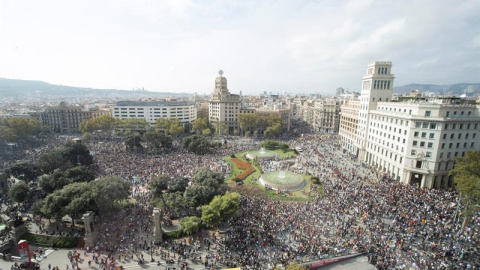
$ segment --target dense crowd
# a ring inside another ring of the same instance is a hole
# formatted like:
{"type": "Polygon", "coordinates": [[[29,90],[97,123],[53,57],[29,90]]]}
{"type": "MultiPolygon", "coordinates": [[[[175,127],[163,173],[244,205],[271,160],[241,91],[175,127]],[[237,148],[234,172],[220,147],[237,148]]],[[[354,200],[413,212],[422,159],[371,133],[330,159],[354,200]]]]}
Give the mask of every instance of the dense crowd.
{"type": "MultiPolygon", "coordinates": [[[[200,156],[184,152],[177,144],[168,152],[158,155],[128,151],[117,139],[85,142],[94,156],[97,177],[116,176],[132,181],[132,196],[137,203],[120,211],[96,220],[96,230],[99,236],[97,244],[88,251],[92,254],[91,263],[100,265],[105,269],[127,260],[146,261],[141,252],[147,250],[162,257],[165,262],[177,263],[178,267],[186,268],[185,259],[195,261],[213,269],[217,266],[244,266],[254,269],[272,269],[274,265],[294,261],[305,262],[355,252],[367,252],[369,261],[379,269],[467,269],[479,266],[480,218],[476,215],[463,230],[457,206],[457,194],[447,190],[422,189],[380,177],[378,172],[340,151],[336,144],[339,140],[333,135],[304,134],[298,139],[284,138],[291,148],[300,147],[305,151],[290,160],[263,160],[259,162],[264,171],[285,170],[318,176],[323,186],[323,194],[308,202],[281,202],[255,198],[241,197],[241,215],[229,220],[229,229],[224,236],[210,238],[203,234],[195,238],[188,244],[184,241],[167,241],[153,248],[150,241],[153,227],[151,197],[146,186],[149,180],[161,174],[174,178],[179,177],[192,177],[196,169],[203,167],[228,175],[232,169],[219,157],[259,147],[256,141],[247,139],[239,140],[228,140],[226,145],[210,155],[200,156]],[[209,254],[206,258],[199,255],[199,249],[207,249],[209,254]]],[[[28,151],[31,159],[63,145],[66,140],[62,137],[48,140],[43,148],[28,151]]]]}

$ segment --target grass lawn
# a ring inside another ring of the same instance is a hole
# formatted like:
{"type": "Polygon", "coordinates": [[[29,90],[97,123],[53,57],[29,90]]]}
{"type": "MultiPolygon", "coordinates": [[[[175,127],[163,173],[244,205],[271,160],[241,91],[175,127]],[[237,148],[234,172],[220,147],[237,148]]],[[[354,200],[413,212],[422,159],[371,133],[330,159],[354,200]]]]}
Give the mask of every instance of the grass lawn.
{"type": "MultiPolygon", "coordinates": [[[[247,177],[243,182],[246,187],[254,187],[260,190],[264,193],[265,197],[271,199],[276,200],[299,201],[310,201],[314,199],[317,192],[312,193],[312,196],[308,196],[308,194],[311,190],[311,176],[307,175],[301,175],[307,182],[306,187],[302,190],[291,192],[288,194],[278,195],[276,190],[265,190],[265,187],[257,181],[252,181],[252,179],[258,179],[261,174],[261,168],[257,166],[252,162],[249,163],[254,167],[256,171],[247,177]]],[[[236,167],[230,156],[229,155],[222,158],[222,159],[230,164],[232,171],[230,175],[226,180],[227,184],[231,187],[240,192],[242,192],[242,187],[235,187],[235,182],[233,181],[234,177],[243,171],[236,167]]],[[[295,155],[295,150],[289,150],[284,153],[279,149],[275,150],[280,158],[287,158],[291,157],[295,155]]],[[[235,157],[241,160],[246,161],[244,155],[249,151],[243,151],[245,152],[236,153],[235,157]]],[[[323,194],[323,187],[320,184],[317,191],[323,194]]]]}

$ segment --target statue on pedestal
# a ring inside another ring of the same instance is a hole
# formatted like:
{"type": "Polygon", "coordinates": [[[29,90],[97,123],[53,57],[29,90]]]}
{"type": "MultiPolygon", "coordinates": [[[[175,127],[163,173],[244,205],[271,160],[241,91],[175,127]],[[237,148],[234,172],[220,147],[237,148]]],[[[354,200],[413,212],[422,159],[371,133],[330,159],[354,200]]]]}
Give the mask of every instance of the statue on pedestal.
{"type": "Polygon", "coordinates": [[[163,240],[163,233],[161,221],[163,217],[162,218],[163,215],[162,210],[159,208],[155,208],[153,209],[154,225],[154,233],[153,231],[154,238],[154,242],[157,243],[162,242],[163,240]]]}

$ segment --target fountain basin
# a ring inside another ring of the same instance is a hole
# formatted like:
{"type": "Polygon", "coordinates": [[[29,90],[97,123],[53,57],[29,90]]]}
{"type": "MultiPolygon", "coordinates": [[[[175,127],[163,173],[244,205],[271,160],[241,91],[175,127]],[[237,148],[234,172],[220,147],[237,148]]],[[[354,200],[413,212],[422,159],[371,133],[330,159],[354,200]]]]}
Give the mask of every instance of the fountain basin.
{"type": "Polygon", "coordinates": [[[303,189],[307,183],[305,179],[301,175],[288,171],[272,171],[264,173],[260,176],[259,181],[263,186],[267,185],[275,190],[281,190],[294,191],[303,189]]]}
{"type": "Polygon", "coordinates": [[[245,155],[250,159],[256,159],[254,158],[261,159],[271,159],[275,157],[276,156],[276,152],[271,150],[266,150],[268,149],[260,148],[262,149],[255,150],[251,150],[245,155]]]}

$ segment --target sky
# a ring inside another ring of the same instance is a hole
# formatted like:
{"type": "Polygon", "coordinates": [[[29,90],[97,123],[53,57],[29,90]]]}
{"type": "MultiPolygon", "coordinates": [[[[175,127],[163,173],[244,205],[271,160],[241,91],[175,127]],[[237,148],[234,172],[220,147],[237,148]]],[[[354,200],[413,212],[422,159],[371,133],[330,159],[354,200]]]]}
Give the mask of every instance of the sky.
{"type": "Polygon", "coordinates": [[[362,78],[369,63],[376,61],[392,61],[396,87],[411,83],[443,84],[480,82],[480,0],[361,0],[355,1],[327,0],[90,0],[0,0],[0,78],[39,80],[55,84],[84,87],[131,90],[136,87],[152,91],[211,94],[219,70],[223,70],[231,93],[258,94],[262,92],[304,94],[333,94],[338,86],[352,91],[360,91],[362,78]]]}

